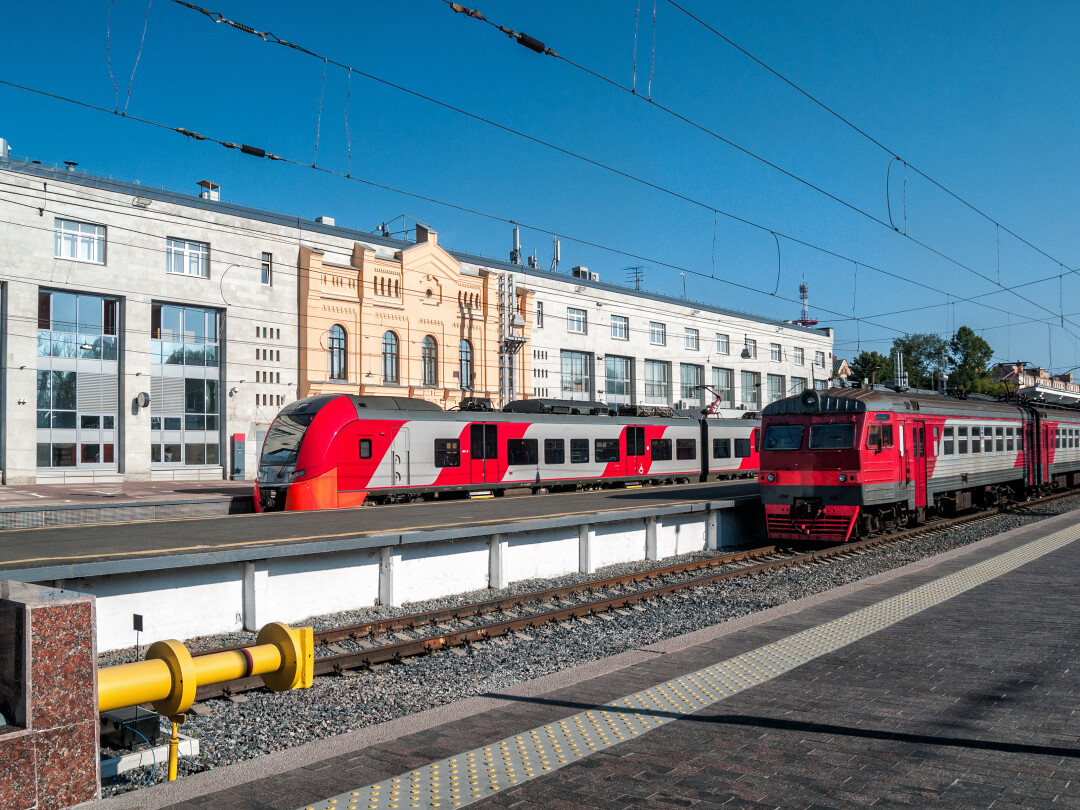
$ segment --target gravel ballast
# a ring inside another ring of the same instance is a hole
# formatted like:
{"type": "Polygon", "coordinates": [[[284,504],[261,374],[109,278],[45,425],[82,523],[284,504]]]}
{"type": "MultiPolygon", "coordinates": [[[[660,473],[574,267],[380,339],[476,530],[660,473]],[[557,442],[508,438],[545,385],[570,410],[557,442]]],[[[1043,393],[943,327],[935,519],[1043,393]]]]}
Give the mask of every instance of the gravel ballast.
{"type": "MultiPolygon", "coordinates": [[[[642,603],[644,610],[618,610],[602,620],[573,621],[527,631],[529,641],[513,635],[370,670],[317,678],[311,689],[281,693],[251,692],[236,702],[215,699],[204,704],[209,713],[189,716],[181,731],[201,741],[198,761],[180,760],[180,775],[220,767],[496,690],[757,612],[859,580],[1053,516],[1080,509],[1079,495],[946,530],[935,531],[825,564],[788,568],[702,587],[642,603]]],[[[544,589],[594,578],[576,574],[555,579],[529,580],[498,591],[486,590],[397,607],[376,607],[313,618],[310,623],[318,630],[544,589]]],[[[164,780],[164,764],[155,769],[140,768],[102,782],[102,795],[112,795],[164,780]]],[[[252,633],[234,633],[190,640],[192,650],[253,642],[252,633]]],[[[614,565],[596,573],[595,578],[656,568],[655,561],[614,565]]],[[[108,665],[137,659],[134,649],[103,654],[98,663],[108,665]]],[[[680,558],[667,558],[661,564],[675,563],[680,558]]]]}

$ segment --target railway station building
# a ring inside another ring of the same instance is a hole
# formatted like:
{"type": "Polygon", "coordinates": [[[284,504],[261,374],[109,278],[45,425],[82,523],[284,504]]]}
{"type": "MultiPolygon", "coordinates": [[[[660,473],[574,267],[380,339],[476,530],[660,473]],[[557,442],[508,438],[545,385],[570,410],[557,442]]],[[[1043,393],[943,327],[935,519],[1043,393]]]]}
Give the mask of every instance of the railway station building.
{"type": "Polygon", "coordinates": [[[700,385],[716,388],[727,416],[754,409],[808,386],[824,387],[832,367],[832,332],[609,284],[591,271],[553,272],[446,249],[433,228],[418,222],[412,241],[340,227],[329,217],[305,219],[223,201],[217,183],[193,178],[190,190],[174,191],[13,156],[0,138],[0,333],[5,363],[0,371],[0,462],[4,483],[254,478],[260,442],[280,407],[300,397],[333,391],[423,398],[450,409],[468,398],[490,399],[495,408],[511,399],[535,397],[697,408],[713,401],[700,385]]]}

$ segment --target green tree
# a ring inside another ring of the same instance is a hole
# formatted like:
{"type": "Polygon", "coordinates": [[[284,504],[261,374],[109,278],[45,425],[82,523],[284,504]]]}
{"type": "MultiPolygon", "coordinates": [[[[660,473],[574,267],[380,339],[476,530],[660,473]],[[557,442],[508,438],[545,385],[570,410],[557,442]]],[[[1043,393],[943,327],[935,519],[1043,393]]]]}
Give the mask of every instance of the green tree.
{"type": "Polygon", "coordinates": [[[911,387],[925,389],[933,389],[935,375],[941,375],[948,367],[950,360],[947,341],[936,335],[931,333],[916,333],[893,339],[893,351],[903,351],[903,363],[911,387]]]}
{"type": "Polygon", "coordinates": [[[950,375],[949,384],[951,388],[968,392],[983,392],[984,384],[989,382],[987,368],[994,352],[988,342],[966,325],[959,328],[949,343],[952,358],[953,369],[950,375]]]}
{"type": "Polygon", "coordinates": [[[891,359],[875,351],[867,351],[863,350],[857,354],[849,365],[851,372],[851,379],[860,382],[865,379],[872,381],[876,379],[876,383],[885,383],[893,378],[893,365],[891,359]]]}

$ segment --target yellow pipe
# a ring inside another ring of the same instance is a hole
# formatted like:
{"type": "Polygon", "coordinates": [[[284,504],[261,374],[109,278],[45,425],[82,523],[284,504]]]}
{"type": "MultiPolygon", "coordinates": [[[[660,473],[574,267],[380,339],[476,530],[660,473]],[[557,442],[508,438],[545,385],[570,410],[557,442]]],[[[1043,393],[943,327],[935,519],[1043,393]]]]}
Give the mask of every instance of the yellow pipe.
{"type": "Polygon", "coordinates": [[[178,723],[174,721],[171,724],[171,735],[168,744],[168,781],[174,781],[177,779],[178,765],[178,746],[179,742],[178,735],[178,723]]]}
{"type": "Polygon", "coordinates": [[[98,682],[99,712],[104,712],[124,707],[159,701],[168,697],[172,689],[172,679],[168,665],[160,659],[149,659],[143,661],[118,665],[99,669],[98,682]]]}
{"type": "Polygon", "coordinates": [[[246,648],[252,657],[253,668],[249,674],[247,658],[241,651],[235,650],[193,657],[197,683],[201,685],[238,679],[249,675],[260,675],[270,672],[274,672],[281,668],[282,658],[280,650],[274,645],[264,644],[246,648]]]}

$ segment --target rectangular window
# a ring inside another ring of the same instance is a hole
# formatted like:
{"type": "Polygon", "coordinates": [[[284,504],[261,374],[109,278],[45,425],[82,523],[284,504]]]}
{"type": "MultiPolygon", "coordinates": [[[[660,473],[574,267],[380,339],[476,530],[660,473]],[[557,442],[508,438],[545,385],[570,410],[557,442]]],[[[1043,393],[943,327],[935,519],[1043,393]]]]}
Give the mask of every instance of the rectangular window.
{"type": "Polygon", "coordinates": [[[968,454],[968,426],[961,426],[957,428],[957,434],[958,454],[968,454]]]}
{"type": "Polygon", "coordinates": [[[645,395],[647,404],[661,404],[666,405],[670,403],[670,364],[663,361],[645,360],[645,395]]]}
{"type": "Polygon", "coordinates": [[[741,371],[741,398],[742,404],[745,410],[757,411],[761,409],[760,372],[741,371]]]}
{"type": "Polygon", "coordinates": [[[814,389],[818,391],[824,391],[828,390],[828,385],[827,381],[823,380],[814,380],[814,389]]]}
{"type": "Polygon", "coordinates": [[[632,403],[632,393],[631,358],[612,355],[607,355],[605,359],[605,387],[608,403],[612,405],[627,404],[632,403]]]}
{"type": "Polygon", "coordinates": [[[591,398],[591,357],[588,353],[564,350],[560,352],[561,368],[561,385],[563,398],[586,400],[591,398]]]}
{"type": "Polygon", "coordinates": [[[538,465],[538,439],[508,439],[506,443],[507,465],[538,465]]]}
{"type": "Polygon", "coordinates": [[[368,459],[372,458],[372,439],[360,439],[358,446],[358,457],[361,459],[368,459]]]}
{"type": "Polygon", "coordinates": [[[746,458],[751,456],[751,442],[749,438],[736,438],[734,442],[735,458],[746,458]]]}
{"type": "Polygon", "coordinates": [[[694,439],[676,439],[676,458],[679,460],[692,460],[697,458],[697,441],[694,439]]]}
{"type": "Polygon", "coordinates": [[[261,282],[263,285],[272,286],[272,254],[264,251],[261,255],[261,282]]]}
{"type": "Polygon", "coordinates": [[[562,439],[545,439],[544,444],[544,463],[548,465],[565,464],[565,441],[562,439]]]}
{"type": "Polygon", "coordinates": [[[757,344],[756,340],[746,337],[744,344],[743,357],[747,359],[757,359],[757,344]]]}
{"type": "Polygon", "coordinates": [[[716,339],[716,349],[719,354],[726,355],[730,354],[730,342],[729,335],[725,334],[717,333],[715,337],[716,339]]]}
{"type": "Polygon", "coordinates": [[[544,313],[543,306],[543,302],[538,301],[536,302],[535,321],[534,326],[538,329],[543,328],[544,313]]]}
{"type": "Polygon", "coordinates": [[[809,444],[809,448],[813,450],[830,449],[850,449],[854,447],[855,441],[855,425],[851,423],[827,423],[811,425],[809,444]]]}
{"type": "Polygon", "coordinates": [[[789,392],[791,395],[796,396],[807,388],[807,379],[799,377],[791,377],[789,392]]]}
{"type": "Polygon", "coordinates": [[[589,462],[589,444],[588,439],[570,439],[570,459],[572,464],[589,462]]]}
{"type": "Polygon", "coordinates": [[[685,328],[684,332],[685,338],[685,349],[696,351],[699,349],[699,330],[692,328],[685,328]]]}
{"type": "Polygon", "coordinates": [[[768,426],[765,431],[763,449],[769,451],[792,451],[800,449],[804,430],[803,425],[794,425],[774,424],[768,426]]]}
{"type": "Polygon", "coordinates": [[[436,439],[434,443],[434,462],[436,468],[460,467],[461,463],[460,444],[460,440],[456,439],[436,439]]]}
{"type": "Polygon", "coordinates": [[[644,439],[645,427],[636,426],[638,427],[631,426],[626,428],[626,453],[628,457],[633,456],[641,456],[645,455],[645,437],[644,439]]]}
{"type": "Polygon", "coordinates": [[[173,238],[168,238],[166,255],[167,259],[167,272],[171,274],[187,275],[205,278],[209,278],[209,244],[205,243],[173,238]]]}
{"type": "Polygon", "coordinates": [[[612,339],[623,340],[629,340],[629,335],[628,318],[624,316],[611,315],[611,335],[612,339]]]}
{"type": "Polygon", "coordinates": [[[734,371],[731,369],[719,368],[713,368],[713,387],[720,398],[719,407],[728,408],[735,408],[734,380],[734,371]]]}
{"type": "Polygon", "coordinates": [[[55,218],[54,223],[54,257],[105,264],[105,226],[55,218]]]}
{"type": "Polygon", "coordinates": [[[985,426],[984,431],[983,445],[984,443],[984,452],[988,453],[993,452],[993,429],[985,426]]]}
{"type": "Polygon", "coordinates": [[[795,347],[793,350],[793,362],[797,365],[804,365],[804,352],[803,348],[799,347],[795,347]]]}
{"type": "Polygon", "coordinates": [[[875,424],[870,426],[867,434],[866,449],[878,449],[891,448],[893,445],[893,430],[892,425],[879,425],[875,424]]]}
{"type": "Polygon", "coordinates": [[[704,397],[704,391],[702,387],[704,383],[704,367],[699,365],[682,363],[680,367],[681,388],[680,395],[682,399],[689,403],[701,404],[704,397]]]}
{"type": "Polygon", "coordinates": [[[713,440],[713,458],[731,458],[731,440],[727,438],[717,438],[713,440]]]}
{"type": "Polygon", "coordinates": [[[779,362],[782,360],[782,349],[780,344],[776,343],[770,343],[770,361],[779,362]]]}
{"type": "Polygon", "coordinates": [[[1005,449],[1004,430],[1001,426],[995,429],[996,447],[996,452],[1003,452],[1005,449]]]}
{"type": "Polygon", "coordinates": [[[470,429],[470,447],[472,460],[494,460],[498,458],[497,437],[497,424],[471,424],[470,429]]]}
{"type": "Polygon", "coordinates": [[[567,313],[567,331],[571,333],[580,334],[586,334],[587,330],[587,314],[585,310],[576,308],[568,308],[567,313]]]}
{"type": "Polygon", "coordinates": [[[650,343],[653,345],[666,345],[666,324],[659,322],[650,322],[650,343]]]}
{"type": "Polygon", "coordinates": [[[825,366],[825,353],[822,351],[815,351],[815,365],[824,368],[825,366]]]}
{"type": "Polygon", "coordinates": [[[943,431],[943,455],[953,455],[955,451],[954,432],[954,428],[950,426],[946,426],[943,431]]]}
{"type": "Polygon", "coordinates": [[[672,459],[672,441],[669,439],[653,439],[650,441],[652,461],[668,461],[672,459]]]}
{"type": "Polygon", "coordinates": [[[781,375],[775,375],[769,374],[767,377],[767,387],[768,403],[770,403],[778,401],[786,396],[785,376],[781,375]]]}
{"type": "Polygon", "coordinates": [[[618,462],[620,459],[620,442],[616,439],[596,439],[594,443],[595,451],[595,459],[597,463],[605,463],[618,462]]]}

